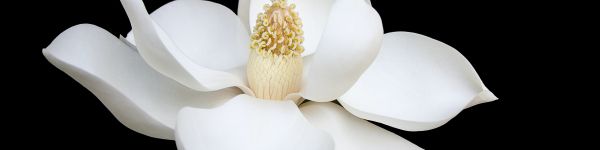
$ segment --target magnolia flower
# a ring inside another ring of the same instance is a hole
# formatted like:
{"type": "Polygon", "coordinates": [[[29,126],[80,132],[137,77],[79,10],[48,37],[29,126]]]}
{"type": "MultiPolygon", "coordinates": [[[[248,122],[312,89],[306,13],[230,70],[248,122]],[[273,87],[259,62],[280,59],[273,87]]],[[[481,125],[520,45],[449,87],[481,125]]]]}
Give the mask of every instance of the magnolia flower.
{"type": "Polygon", "coordinates": [[[122,124],[135,131],[156,138],[175,140],[179,149],[410,149],[421,149],[397,135],[364,120],[370,120],[408,131],[421,131],[435,128],[444,124],[464,109],[477,104],[498,99],[484,85],[469,62],[457,51],[446,44],[416,33],[404,32],[383,33],[381,18],[368,1],[360,0],[262,0],[240,1],[236,15],[224,6],[211,2],[196,0],[181,0],[168,3],[149,15],[141,0],[121,0],[134,30],[125,38],[117,38],[101,28],[90,24],[75,25],[62,33],[42,52],[50,62],[76,80],[97,96],[122,124]],[[331,102],[336,99],[339,105],[331,102]]]}

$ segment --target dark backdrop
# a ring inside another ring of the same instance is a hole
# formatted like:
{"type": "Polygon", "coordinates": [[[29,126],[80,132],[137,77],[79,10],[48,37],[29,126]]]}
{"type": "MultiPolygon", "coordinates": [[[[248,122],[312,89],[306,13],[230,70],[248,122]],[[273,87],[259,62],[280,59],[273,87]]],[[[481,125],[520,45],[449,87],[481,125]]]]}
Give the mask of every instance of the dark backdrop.
{"type": "MultiPolygon", "coordinates": [[[[479,105],[465,110],[456,117],[443,126],[429,131],[415,132],[408,132],[379,125],[426,149],[510,149],[540,144],[554,144],[547,141],[538,141],[540,137],[552,138],[558,132],[553,129],[547,129],[531,123],[550,120],[547,115],[525,104],[537,100],[530,97],[537,94],[530,85],[545,86],[545,82],[532,80],[538,76],[529,73],[546,70],[544,63],[530,60],[545,56],[549,52],[535,47],[533,34],[539,35],[548,32],[539,25],[530,23],[545,20],[552,15],[537,10],[547,8],[542,5],[528,5],[517,2],[489,2],[455,3],[394,1],[372,0],[372,4],[382,18],[385,32],[400,31],[416,32],[434,38],[454,47],[468,59],[475,68],[488,88],[500,98],[496,101],[479,105]]],[[[42,34],[39,49],[31,53],[39,68],[35,78],[40,80],[34,90],[44,98],[26,100],[38,106],[29,121],[34,131],[40,131],[27,136],[35,141],[44,141],[43,147],[65,149],[176,149],[174,141],[156,139],[134,132],[119,123],[97,98],[78,83],[46,61],[41,52],[59,33],[72,26],[82,23],[90,23],[102,27],[117,36],[126,34],[131,28],[127,17],[119,1],[89,1],[53,1],[40,4],[37,16],[39,21],[38,34],[42,34]]],[[[169,1],[163,0],[145,0],[146,6],[151,12],[169,1]]],[[[228,7],[235,12],[237,8],[237,1],[215,1],[228,7]]],[[[34,141],[30,146],[36,146],[34,141]]],[[[544,108],[542,103],[539,107],[544,108]]]]}

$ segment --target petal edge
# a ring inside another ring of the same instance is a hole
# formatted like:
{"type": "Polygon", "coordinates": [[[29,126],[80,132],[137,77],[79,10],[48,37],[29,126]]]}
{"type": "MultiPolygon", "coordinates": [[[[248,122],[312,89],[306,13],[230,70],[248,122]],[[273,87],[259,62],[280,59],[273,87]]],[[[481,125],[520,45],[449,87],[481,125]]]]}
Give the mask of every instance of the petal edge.
{"type": "Polygon", "coordinates": [[[386,124],[403,130],[416,131],[428,130],[441,126],[465,108],[483,102],[492,101],[497,99],[484,85],[470,63],[455,49],[441,42],[419,34],[407,32],[393,32],[385,34],[382,49],[375,61],[352,88],[339,99],[340,103],[348,110],[358,117],[386,124]]]}
{"type": "MultiPolygon", "coordinates": [[[[253,95],[252,92],[240,78],[230,73],[218,70],[214,70],[197,64],[186,56],[182,50],[175,44],[169,36],[149,15],[142,1],[140,0],[121,0],[132,26],[134,36],[135,44],[142,58],[153,68],[164,75],[186,86],[199,91],[213,91],[230,87],[237,87],[246,93],[253,95]]],[[[176,1],[171,3],[197,2],[199,1],[176,1]]]]}
{"type": "Polygon", "coordinates": [[[241,94],[235,97],[222,106],[212,109],[204,109],[184,108],[179,112],[176,130],[176,139],[178,148],[184,150],[207,149],[229,149],[233,150],[242,149],[296,149],[300,150],[309,149],[315,149],[324,150],[333,149],[333,143],[330,136],[324,132],[312,126],[302,115],[295,103],[291,101],[277,101],[257,99],[253,97],[241,94]]]}
{"type": "Polygon", "coordinates": [[[241,92],[234,88],[211,92],[198,92],[181,85],[162,75],[151,68],[145,63],[136,51],[102,28],[88,24],[80,24],[72,27],[64,31],[54,39],[50,45],[42,51],[48,61],[74,79],[95,95],[122,124],[135,131],[152,137],[164,139],[174,139],[173,131],[177,111],[184,106],[188,106],[208,108],[220,105],[230,98],[241,92]]]}
{"type": "Polygon", "coordinates": [[[342,107],[330,102],[307,102],[300,106],[301,111],[310,122],[317,127],[329,133],[335,141],[336,149],[343,150],[350,150],[354,149],[358,150],[367,149],[420,149],[418,146],[395,134],[368,122],[354,116],[346,111],[342,107]]]}
{"type": "Polygon", "coordinates": [[[304,98],[315,101],[322,102],[331,101],[339,97],[352,87],[352,86],[373,61],[377,55],[380,48],[383,36],[383,28],[381,19],[376,11],[362,0],[347,0],[345,1],[335,1],[331,10],[329,21],[317,50],[312,59],[303,84],[300,93],[304,98]]]}

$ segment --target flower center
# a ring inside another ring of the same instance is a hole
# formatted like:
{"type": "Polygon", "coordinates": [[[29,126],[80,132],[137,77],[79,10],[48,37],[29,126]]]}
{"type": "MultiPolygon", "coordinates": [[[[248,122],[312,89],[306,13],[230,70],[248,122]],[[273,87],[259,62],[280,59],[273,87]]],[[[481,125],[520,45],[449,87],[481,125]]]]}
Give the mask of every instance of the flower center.
{"type": "Polygon", "coordinates": [[[298,13],[294,11],[295,4],[288,5],[287,0],[272,0],[272,5],[265,4],[263,13],[259,13],[251,37],[251,50],[247,67],[247,75],[250,87],[258,98],[277,100],[282,100],[290,93],[294,93],[299,91],[303,65],[301,54],[304,50],[302,43],[304,41],[302,28],[302,23],[298,16],[298,13]]]}

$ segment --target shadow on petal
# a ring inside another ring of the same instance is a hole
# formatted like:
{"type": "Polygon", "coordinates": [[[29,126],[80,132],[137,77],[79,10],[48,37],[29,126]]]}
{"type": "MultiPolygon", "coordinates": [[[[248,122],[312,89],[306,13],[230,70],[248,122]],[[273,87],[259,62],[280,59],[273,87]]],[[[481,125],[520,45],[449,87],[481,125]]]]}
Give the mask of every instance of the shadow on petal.
{"type": "Polygon", "coordinates": [[[183,108],[179,113],[177,121],[176,134],[176,142],[179,149],[187,150],[204,149],[234,150],[245,149],[277,150],[286,149],[311,150],[328,150],[333,149],[333,142],[330,135],[312,126],[303,116],[294,102],[290,101],[278,101],[257,99],[247,95],[239,95],[220,107],[209,109],[183,108]]]}
{"type": "Polygon", "coordinates": [[[160,74],[148,66],[136,51],[105,30],[96,26],[87,24],[82,24],[70,28],[59,35],[43,52],[48,61],[80,83],[94,94],[122,124],[135,131],[153,137],[167,139],[174,139],[174,129],[177,112],[184,106],[206,108],[212,108],[220,105],[241,92],[234,87],[212,92],[199,92],[188,88],[160,74]]]}

